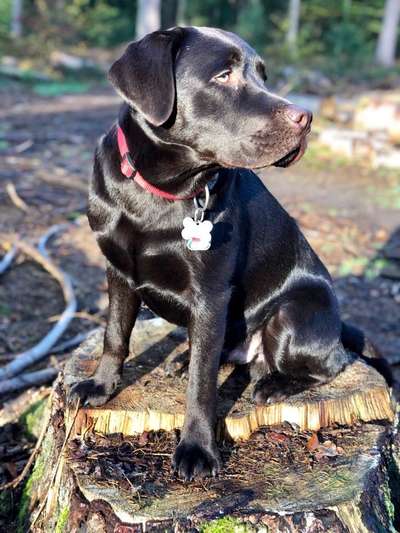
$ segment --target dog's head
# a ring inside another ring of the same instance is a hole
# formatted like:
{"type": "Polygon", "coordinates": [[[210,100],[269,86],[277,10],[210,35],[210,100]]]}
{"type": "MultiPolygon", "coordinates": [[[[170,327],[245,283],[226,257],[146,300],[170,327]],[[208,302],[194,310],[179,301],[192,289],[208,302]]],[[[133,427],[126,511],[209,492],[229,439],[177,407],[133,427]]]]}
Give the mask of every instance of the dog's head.
{"type": "Polygon", "coordinates": [[[199,160],[229,167],[261,168],[269,165],[286,166],[300,159],[306,149],[306,138],[312,119],[311,113],[268,91],[266,84],[266,75],[264,61],[247,43],[234,34],[217,29],[188,27],[154,32],[129,45],[122,57],[113,64],[109,73],[109,79],[119,93],[135,111],[143,122],[160,140],[186,146],[193,150],[199,160]]]}

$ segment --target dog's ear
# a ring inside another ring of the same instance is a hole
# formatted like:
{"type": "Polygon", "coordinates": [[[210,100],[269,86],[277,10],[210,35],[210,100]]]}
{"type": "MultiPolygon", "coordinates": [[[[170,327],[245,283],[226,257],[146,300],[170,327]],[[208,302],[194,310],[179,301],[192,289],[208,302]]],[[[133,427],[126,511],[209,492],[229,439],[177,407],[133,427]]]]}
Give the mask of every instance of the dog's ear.
{"type": "Polygon", "coordinates": [[[183,36],[183,28],[175,28],[171,30],[153,32],[147,35],[141,40],[130,43],[122,56],[112,65],[108,75],[110,81],[117,91],[127,102],[144,115],[147,121],[156,126],[160,125],[167,121],[173,111],[175,100],[175,90],[174,61],[183,36]]]}

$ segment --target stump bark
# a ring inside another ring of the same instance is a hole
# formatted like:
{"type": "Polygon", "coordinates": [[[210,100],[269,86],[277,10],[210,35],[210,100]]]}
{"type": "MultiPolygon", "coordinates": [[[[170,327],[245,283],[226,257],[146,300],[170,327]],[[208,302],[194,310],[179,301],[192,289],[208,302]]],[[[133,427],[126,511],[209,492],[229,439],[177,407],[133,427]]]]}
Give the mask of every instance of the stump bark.
{"type": "Polygon", "coordinates": [[[297,395],[281,403],[258,408],[251,403],[248,375],[243,368],[226,367],[221,369],[219,379],[218,439],[224,466],[219,478],[183,483],[171,472],[170,462],[176,439],[174,431],[182,426],[185,403],[187,344],[184,332],[160,319],[139,322],[135,330],[131,355],[125,366],[124,379],[117,394],[102,408],[82,408],[74,413],[65,407],[65,393],[69,384],[90,375],[95,370],[102,346],[102,332],[92,335],[75,351],[55,386],[50,407],[51,420],[43,446],[27,485],[26,506],[33,514],[25,516],[25,526],[35,518],[39,502],[45,502],[34,526],[37,531],[73,531],[81,527],[87,532],[130,531],[221,531],[234,531],[238,522],[246,522],[247,530],[308,532],[325,531],[350,532],[395,531],[399,524],[399,444],[395,426],[395,406],[385,381],[374,369],[357,360],[332,383],[297,395]],[[66,431],[71,434],[60,458],[66,431]]]}

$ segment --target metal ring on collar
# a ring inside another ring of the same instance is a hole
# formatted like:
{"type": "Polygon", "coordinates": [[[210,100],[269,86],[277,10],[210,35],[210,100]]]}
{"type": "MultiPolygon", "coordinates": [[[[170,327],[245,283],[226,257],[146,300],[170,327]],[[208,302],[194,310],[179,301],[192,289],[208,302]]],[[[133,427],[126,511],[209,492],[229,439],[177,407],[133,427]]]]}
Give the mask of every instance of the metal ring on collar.
{"type": "Polygon", "coordinates": [[[205,210],[200,207],[197,207],[195,210],[194,217],[194,221],[197,225],[198,224],[204,221],[205,210]]]}
{"type": "Polygon", "coordinates": [[[205,197],[203,205],[200,204],[197,196],[193,198],[194,202],[195,208],[198,209],[206,210],[209,202],[210,196],[210,192],[208,186],[206,185],[204,189],[205,195],[205,197]]]}

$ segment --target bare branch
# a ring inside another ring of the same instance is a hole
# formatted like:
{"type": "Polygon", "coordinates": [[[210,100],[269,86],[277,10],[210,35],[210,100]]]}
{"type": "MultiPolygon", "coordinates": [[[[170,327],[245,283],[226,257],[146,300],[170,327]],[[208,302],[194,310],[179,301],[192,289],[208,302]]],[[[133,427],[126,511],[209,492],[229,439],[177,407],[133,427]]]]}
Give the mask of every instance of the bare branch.
{"type": "Polygon", "coordinates": [[[49,382],[55,379],[59,371],[58,369],[54,368],[48,368],[42,370],[26,373],[8,380],[4,380],[0,382],[0,395],[6,394],[20,390],[25,389],[29,387],[41,385],[49,382]]]}
{"type": "Polygon", "coordinates": [[[23,199],[19,196],[13,183],[9,182],[6,185],[6,190],[12,202],[16,207],[25,212],[29,212],[29,207],[23,199]]]}
{"type": "Polygon", "coordinates": [[[41,360],[46,356],[57,341],[65,331],[73,318],[77,308],[77,303],[71,281],[68,275],[52,262],[48,255],[45,247],[47,240],[65,226],[53,226],[41,240],[39,244],[39,249],[23,241],[16,242],[16,247],[33,259],[52,275],[59,283],[63,291],[66,306],[58,321],[40,342],[30,349],[17,355],[15,359],[0,369],[0,380],[4,380],[20,374],[24,369],[41,360]]]}
{"type": "Polygon", "coordinates": [[[16,246],[13,246],[6,254],[0,262],[0,275],[4,273],[10,266],[15,258],[17,254],[18,250],[16,246]]]}

